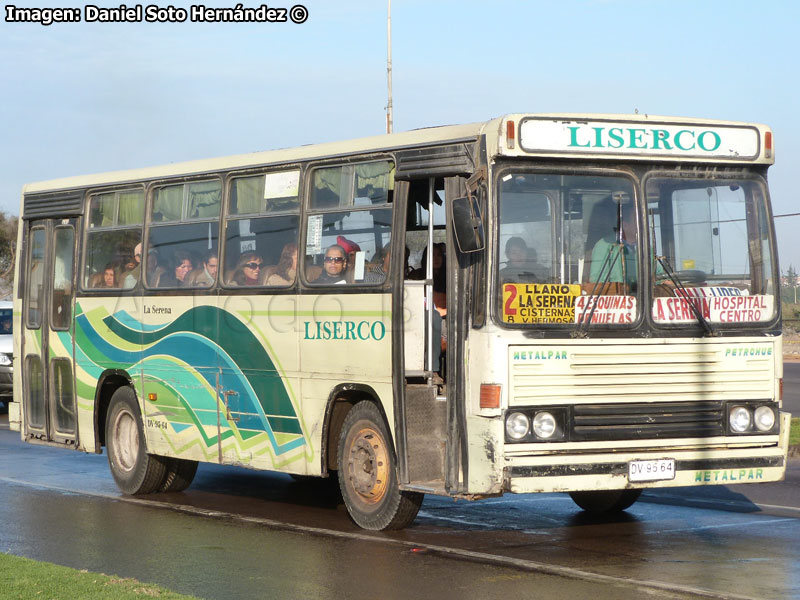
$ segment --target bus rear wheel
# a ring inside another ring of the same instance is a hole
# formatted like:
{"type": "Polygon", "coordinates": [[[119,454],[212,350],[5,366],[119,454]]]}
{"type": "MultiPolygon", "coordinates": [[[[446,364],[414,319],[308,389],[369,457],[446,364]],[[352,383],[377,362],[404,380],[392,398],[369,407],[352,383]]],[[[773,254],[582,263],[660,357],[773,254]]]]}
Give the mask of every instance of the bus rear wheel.
{"type": "Polygon", "coordinates": [[[174,458],[162,458],[166,466],[164,478],[158,488],[158,492],[169,493],[181,492],[188,488],[191,484],[198,468],[198,461],[174,458]]]}
{"type": "Polygon", "coordinates": [[[113,477],[117,485],[123,493],[131,495],[146,494],[156,491],[165,479],[165,461],[161,457],[147,454],[140,410],[133,389],[129,387],[120,387],[112,396],[106,420],[106,443],[109,466],[113,477]]]}
{"type": "Polygon", "coordinates": [[[592,514],[611,514],[620,512],[625,510],[635,503],[643,491],[640,489],[625,489],[620,490],[583,491],[570,493],[572,500],[582,509],[592,514]]]}
{"type": "Polygon", "coordinates": [[[351,409],[344,421],[338,447],[338,472],[340,489],[347,509],[354,522],[364,529],[377,530],[401,529],[411,524],[418,512],[424,496],[420,493],[401,491],[399,487],[394,456],[387,428],[377,407],[372,402],[362,401],[351,409]]]}

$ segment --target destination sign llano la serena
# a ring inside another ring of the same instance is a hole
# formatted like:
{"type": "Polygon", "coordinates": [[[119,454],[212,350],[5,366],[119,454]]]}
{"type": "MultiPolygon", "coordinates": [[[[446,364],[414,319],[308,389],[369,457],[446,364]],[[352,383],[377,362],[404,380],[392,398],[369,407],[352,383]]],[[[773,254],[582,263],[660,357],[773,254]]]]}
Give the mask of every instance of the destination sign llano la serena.
{"type": "Polygon", "coordinates": [[[760,139],[758,128],[746,126],[707,126],[700,124],[665,124],[653,122],[606,121],[576,121],[528,118],[521,121],[519,128],[519,142],[522,149],[528,152],[614,154],[650,156],[669,156],[693,158],[757,159],[760,151],[760,139]]]}

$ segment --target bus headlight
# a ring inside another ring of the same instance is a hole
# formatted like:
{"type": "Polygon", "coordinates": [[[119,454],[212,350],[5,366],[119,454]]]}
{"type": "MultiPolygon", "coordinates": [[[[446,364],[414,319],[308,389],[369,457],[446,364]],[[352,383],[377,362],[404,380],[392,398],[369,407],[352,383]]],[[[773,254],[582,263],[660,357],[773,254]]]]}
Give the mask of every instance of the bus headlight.
{"type": "Polygon", "coordinates": [[[775,423],[775,413],[771,407],[762,405],[757,408],[754,413],[754,421],[756,429],[763,432],[771,431],[775,423]]]}
{"type": "Polygon", "coordinates": [[[507,417],[506,422],[506,432],[509,438],[513,440],[520,440],[526,436],[530,429],[530,422],[527,416],[520,412],[514,412],[507,417]]]}
{"type": "Polygon", "coordinates": [[[557,423],[555,417],[550,413],[545,411],[536,413],[533,419],[533,431],[538,438],[547,439],[553,436],[557,428],[557,423]]]}
{"type": "Polygon", "coordinates": [[[734,406],[730,409],[729,416],[729,423],[732,431],[736,433],[743,433],[749,430],[752,424],[752,416],[750,410],[743,406],[734,406]]]}

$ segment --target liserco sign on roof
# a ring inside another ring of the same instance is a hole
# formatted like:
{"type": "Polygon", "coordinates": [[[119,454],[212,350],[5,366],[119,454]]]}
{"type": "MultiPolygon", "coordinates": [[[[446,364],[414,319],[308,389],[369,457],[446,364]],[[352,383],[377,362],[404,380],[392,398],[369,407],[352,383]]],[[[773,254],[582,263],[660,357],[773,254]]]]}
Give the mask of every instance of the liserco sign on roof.
{"type": "Polygon", "coordinates": [[[760,147],[758,128],[746,126],[707,126],[700,124],[666,124],[650,122],[615,121],[577,121],[528,118],[521,121],[519,128],[519,147],[528,152],[561,153],[582,153],[697,158],[723,158],[743,160],[758,158],[760,147]]]}

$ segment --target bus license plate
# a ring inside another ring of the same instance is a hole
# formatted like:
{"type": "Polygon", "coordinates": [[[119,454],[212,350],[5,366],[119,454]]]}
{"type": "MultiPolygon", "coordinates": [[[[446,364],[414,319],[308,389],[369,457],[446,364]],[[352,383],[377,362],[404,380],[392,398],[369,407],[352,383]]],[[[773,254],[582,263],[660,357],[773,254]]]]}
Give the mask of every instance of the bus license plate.
{"type": "Polygon", "coordinates": [[[630,461],[628,464],[629,481],[635,482],[646,481],[671,480],[675,478],[675,459],[658,459],[654,460],[646,460],[630,461]]]}

